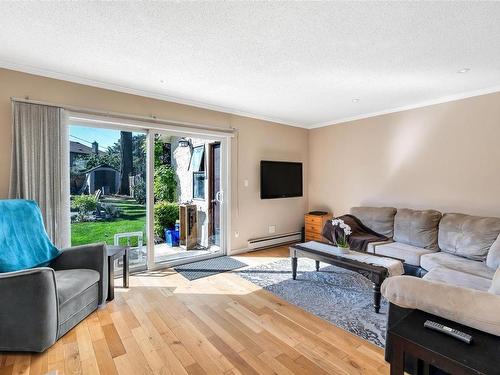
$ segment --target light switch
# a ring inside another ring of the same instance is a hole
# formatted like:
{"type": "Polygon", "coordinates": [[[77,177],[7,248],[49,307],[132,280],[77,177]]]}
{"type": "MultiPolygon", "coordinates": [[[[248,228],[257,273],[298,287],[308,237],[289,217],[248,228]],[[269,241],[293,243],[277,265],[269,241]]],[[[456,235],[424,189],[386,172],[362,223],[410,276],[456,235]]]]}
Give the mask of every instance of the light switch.
{"type": "Polygon", "coordinates": [[[248,179],[244,179],[244,187],[248,187],[249,186],[249,182],[248,179]]]}

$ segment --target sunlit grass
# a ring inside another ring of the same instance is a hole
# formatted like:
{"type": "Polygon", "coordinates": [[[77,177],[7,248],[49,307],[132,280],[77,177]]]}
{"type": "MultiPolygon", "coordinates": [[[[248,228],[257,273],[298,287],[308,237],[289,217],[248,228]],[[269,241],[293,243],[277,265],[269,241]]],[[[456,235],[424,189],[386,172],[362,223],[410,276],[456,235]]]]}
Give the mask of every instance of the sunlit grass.
{"type": "MultiPolygon", "coordinates": [[[[111,245],[114,241],[114,236],[116,233],[133,232],[143,232],[145,240],[146,216],[146,210],[144,205],[137,204],[135,200],[124,198],[108,198],[100,200],[103,203],[111,203],[117,206],[121,209],[121,214],[119,218],[114,220],[76,223],[71,223],[71,241],[73,246],[77,245],[101,242],[105,242],[111,245]]],[[[136,245],[137,240],[133,239],[132,245],[136,245]]]]}

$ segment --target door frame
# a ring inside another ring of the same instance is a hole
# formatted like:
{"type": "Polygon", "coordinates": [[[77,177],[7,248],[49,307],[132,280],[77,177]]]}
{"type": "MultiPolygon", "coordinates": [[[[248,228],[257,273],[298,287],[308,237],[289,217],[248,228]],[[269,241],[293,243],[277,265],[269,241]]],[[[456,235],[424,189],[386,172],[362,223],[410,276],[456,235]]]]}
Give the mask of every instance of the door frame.
{"type": "MultiPolygon", "coordinates": [[[[221,146],[221,183],[223,194],[223,200],[221,214],[221,227],[225,229],[225,234],[221,236],[220,255],[228,255],[231,251],[231,199],[232,195],[231,182],[231,146],[232,140],[235,135],[235,130],[221,127],[220,131],[215,128],[208,129],[201,124],[179,123],[173,121],[169,123],[156,123],[154,118],[149,122],[145,120],[138,120],[114,117],[112,113],[108,116],[91,114],[75,111],[67,111],[66,124],[72,123],[89,127],[108,128],[146,133],[146,214],[147,252],[146,269],[151,270],[166,268],[186,263],[186,260],[181,260],[155,264],[154,259],[154,194],[153,190],[154,168],[154,134],[159,133],[167,133],[182,137],[197,137],[220,142],[221,146]]],[[[196,256],[196,260],[210,259],[214,256],[196,256]]]]}
{"type": "MultiPolygon", "coordinates": [[[[208,229],[209,235],[213,235],[213,219],[212,221],[213,213],[213,206],[212,197],[214,197],[214,187],[213,189],[214,181],[214,150],[216,147],[221,148],[221,143],[217,141],[218,142],[208,143],[208,156],[209,154],[208,163],[208,196],[210,200],[208,205],[209,227],[208,229]]],[[[220,151],[222,155],[222,148],[220,151]]],[[[220,162],[222,165],[222,160],[220,162]]]]}

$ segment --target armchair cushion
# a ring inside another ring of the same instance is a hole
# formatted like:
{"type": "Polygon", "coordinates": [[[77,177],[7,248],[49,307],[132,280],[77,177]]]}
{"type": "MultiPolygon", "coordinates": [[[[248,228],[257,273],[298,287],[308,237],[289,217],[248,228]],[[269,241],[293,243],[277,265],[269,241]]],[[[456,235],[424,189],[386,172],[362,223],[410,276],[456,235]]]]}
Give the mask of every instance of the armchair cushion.
{"type": "Polygon", "coordinates": [[[99,273],[100,279],[99,277],[98,287],[99,295],[98,304],[104,304],[107,298],[108,280],[108,261],[106,247],[106,243],[95,243],[97,244],[83,245],[63,249],[61,255],[49,265],[57,271],[63,270],[86,269],[94,270],[99,273]]]}
{"type": "Polygon", "coordinates": [[[77,269],[75,270],[70,270],[56,271],[55,274],[57,289],[59,310],[59,326],[58,337],[60,337],[79,322],[84,317],[97,308],[98,302],[98,284],[100,276],[98,272],[90,269],[77,269]]]}
{"type": "Polygon", "coordinates": [[[0,272],[8,272],[22,270],[37,267],[42,267],[47,265],[60,254],[59,250],[52,244],[44,228],[43,221],[39,207],[35,201],[18,199],[10,199],[8,200],[0,200],[0,242],[2,245],[0,249],[0,272]]]}

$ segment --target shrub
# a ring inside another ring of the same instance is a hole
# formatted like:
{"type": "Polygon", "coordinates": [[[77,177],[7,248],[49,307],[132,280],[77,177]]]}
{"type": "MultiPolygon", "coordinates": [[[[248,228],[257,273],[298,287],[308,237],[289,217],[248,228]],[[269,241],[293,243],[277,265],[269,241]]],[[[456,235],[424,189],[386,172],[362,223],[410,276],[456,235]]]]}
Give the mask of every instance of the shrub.
{"type": "Polygon", "coordinates": [[[177,183],[175,174],[174,169],[166,165],[162,165],[155,168],[154,177],[154,193],[156,201],[167,201],[172,202],[176,201],[176,193],[177,183]]]}
{"type": "Polygon", "coordinates": [[[168,202],[166,201],[161,201],[156,203],[154,207],[154,218],[155,222],[154,227],[155,234],[162,237],[164,236],[164,229],[174,227],[175,223],[179,218],[179,207],[177,203],[168,202]]]}
{"type": "Polygon", "coordinates": [[[102,209],[103,209],[105,213],[106,219],[114,219],[120,217],[122,211],[119,207],[113,204],[109,203],[104,203],[100,205],[102,209]]]}
{"type": "Polygon", "coordinates": [[[133,196],[137,203],[142,205],[146,203],[146,185],[143,179],[141,178],[137,178],[136,182],[133,188],[133,196]]]}
{"type": "Polygon", "coordinates": [[[92,212],[96,210],[98,201],[96,197],[92,195],[78,195],[80,196],[75,196],[72,202],[72,208],[78,210],[78,214],[77,221],[84,221],[85,217],[92,212]]]}

